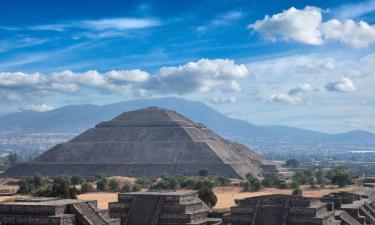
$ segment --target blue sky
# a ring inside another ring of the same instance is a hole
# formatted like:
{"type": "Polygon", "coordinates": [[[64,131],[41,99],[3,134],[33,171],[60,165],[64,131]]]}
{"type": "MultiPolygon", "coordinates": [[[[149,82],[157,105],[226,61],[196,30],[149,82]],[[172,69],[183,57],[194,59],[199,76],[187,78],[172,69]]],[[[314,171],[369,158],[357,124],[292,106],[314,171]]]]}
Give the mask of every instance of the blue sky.
{"type": "Polygon", "coordinates": [[[70,104],[102,104],[138,98],[173,96],[202,101],[230,116],[244,119],[257,124],[282,124],[329,132],[340,132],[356,129],[363,129],[375,132],[375,94],[374,90],[375,78],[374,70],[375,60],[375,1],[224,1],[77,1],[13,1],[0,2],[0,114],[26,110],[44,111],[70,104]]]}

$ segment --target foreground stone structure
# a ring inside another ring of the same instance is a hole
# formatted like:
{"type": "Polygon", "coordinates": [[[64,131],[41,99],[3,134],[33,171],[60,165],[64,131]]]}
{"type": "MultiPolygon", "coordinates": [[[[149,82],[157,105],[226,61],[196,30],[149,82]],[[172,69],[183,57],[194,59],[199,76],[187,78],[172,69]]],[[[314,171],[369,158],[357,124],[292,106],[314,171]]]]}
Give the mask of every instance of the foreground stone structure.
{"type": "Polygon", "coordinates": [[[0,204],[0,225],[120,225],[120,219],[111,219],[107,212],[97,209],[95,201],[86,201],[67,199],[65,200],[53,198],[36,198],[32,199],[21,199],[14,202],[0,204]]]}
{"type": "Polygon", "coordinates": [[[121,224],[124,225],[209,225],[221,222],[210,219],[207,216],[209,208],[199,199],[196,192],[137,192],[135,193],[120,193],[118,196],[118,202],[112,203],[109,204],[109,210],[111,217],[121,218],[121,224]]]}
{"type": "Polygon", "coordinates": [[[318,200],[311,199],[286,195],[269,195],[267,196],[261,196],[239,200],[237,205],[231,208],[230,213],[223,216],[223,224],[230,225],[243,225],[247,224],[252,225],[336,225],[341,223],[335,220],[335,216],[333,208],[330,204],[324,203],[318,200]]]}
{"type": "Polygon", "coordinates": [[[118,176],[156,177],[162,174],[171,175],[196,175],[200,169],[208,169],[210,173],[236,178],[244,177],[247,173],[251,173],[256,177],[261,177],[263,172],[262,168],[273,170],[273,166],[267,166],[267,162],[246,146],[231,142],[219,136],[201,124],[195,123],[176,112],[160,108],[151,107],[143,109],[124,113],[109,121],[100,123],[94,128],[88,130],[66,143],[57,145],[38,157],[31,163],[17,165],[6,172],[2,176],[18,178],[32,175],[33,171],[48,176],[67,175],[79,174],[83,176],[93,176],[100,173],[118,176]]]}

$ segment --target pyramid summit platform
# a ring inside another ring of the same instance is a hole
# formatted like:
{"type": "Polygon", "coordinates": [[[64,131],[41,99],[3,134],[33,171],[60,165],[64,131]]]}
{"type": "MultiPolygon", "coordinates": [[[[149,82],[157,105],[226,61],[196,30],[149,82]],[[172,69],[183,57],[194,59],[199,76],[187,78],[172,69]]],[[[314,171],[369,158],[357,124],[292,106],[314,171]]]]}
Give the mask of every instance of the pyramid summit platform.
{"type": "Polygon", "coordinates": [[[221,137],[203,125],[192,121],[177,112],[157,107],[150,107],[142,109],[123,113],[110,121],[97,124],[94,128],[89,129],[68,142],[57,145],[44,153],[30,163],[19,164],[9,169],[3,176],[10,177],[24,177],[30,175],[34,172],[38,172],[46,176],[50,176],[79,174],[83,176],[93,176],[97,174],[105,174],[117,176],[156,177],[162,174],[171,175],[196,175],[200,169],[206,169],[212,174],[223,175],[233,178],[244,177],[248,172],[259,178],[263,174],[262,167],[265,161],[253,151],[243,145],[231,142],[221,137]]]}

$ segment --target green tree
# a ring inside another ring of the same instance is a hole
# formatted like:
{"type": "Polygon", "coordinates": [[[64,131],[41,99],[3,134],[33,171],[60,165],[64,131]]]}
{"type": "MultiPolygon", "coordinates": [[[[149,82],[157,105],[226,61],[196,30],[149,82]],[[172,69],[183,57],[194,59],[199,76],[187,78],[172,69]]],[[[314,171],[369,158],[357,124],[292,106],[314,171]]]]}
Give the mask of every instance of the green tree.
{"type": "Polygon", "coordinates": [[[288,189],[289,187],[287,182],[283,181],[284,182],[281,182],[278,186],[279,189],[288,189]]]}
{"type": "Polygon", "coordinates": [[[117,179],[113,178],[111,180],[110,178],[109,184],[109,188],[113,191],[117,191],[119,189],[119,185],[120,185],[117,179]]]}
{"type": "Polygon", "coordinates": [[[142,187],[140,184],[135,184],[132,189],[132,191],[137,192],[141,191],[142,187]]]}
{"type": "Polygon", "coordinates": [[[206,169],[201,169],[200,171],[199,169],[198,175],[203,177],[207,177],[209,173],[210,172],[206,169]]]}
{"type": "Polygon", "coordinates": [[[331,179],[331,183],[337,185],[341,187],[343,187],[351,183],[351,180],[349,175],[346,169],[347,168],[341,167],[337,167],[332,170],[331,170],[329,174],[329,178],[331,179]]]}
{"type": "Polygon", "coordinates": [[[54,197],[69,198],[76,198],[76,193],[77,195],[78,191],[75,187],[70,188],[70,179],[66,176],[58,176],[53,179],[52,193],[50,195],[54,197]]]}
{"type": "Polygon", "coordinates": [[[70,181],[72,185],[78,185],[83,183],[86,181],[79,175],[73,175],[72,177],[71,175],[70,181]]]}
{"type": "Polygon", "coordinates": [[[285,164],[286,167],[293,168],[297,168],[299,165],[299,161],[297,159],[291,158],[293,159],[288,159],[285,164]]]}
{"type": "Polygon", "coordinates": [[[85,183],[82,183],[80,192],[83,193],[95,192],[94,191],[94,189],[93,185],[87,182],[83,182],[85,183]]]}
{"type": "Polygon", "coordinates": [[[303,193],[302,189],[298,187],[299,188],[294,189],[292,193],[292,195],[297,196],[302,196],[303,194],[303,193]]]}
{"type": "Polygon", "coordinates": [[[203,188],[198,191],[198,195],[200,199],[204,202],[210,207],[214,207],[216,205],[217,201],[217,197],[213,191],[209,188],[203,188]]]}
{"type": "Polygon", "coordinates": [[[104,177],[101,178],[101,179],[97,181],[96,186],[97,184],[97,190],[101,191],[105,191],[107,189],[108,185],[108,179],[104,177]]]}

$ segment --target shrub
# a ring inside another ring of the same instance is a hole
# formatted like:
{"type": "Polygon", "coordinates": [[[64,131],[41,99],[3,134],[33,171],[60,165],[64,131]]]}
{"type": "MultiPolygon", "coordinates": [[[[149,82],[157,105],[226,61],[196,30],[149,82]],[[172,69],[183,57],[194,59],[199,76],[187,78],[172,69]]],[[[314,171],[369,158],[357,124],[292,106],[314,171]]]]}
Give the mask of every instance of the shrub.
{"type": "Polygon", "coordinates": [[[206,169],[201,169],[200,171],[199,169],[198,175],[203,177],[207,177],[209,173],[210,172],[206,169]]]}
{"type": "Polygon", "coordinates": [[[101,178],[98,182],[97,180],[96,186],[97,184],[97,190],[102,191],[106,190],[108,186],[108,182],[107,178],[101,178]]]}
{"type": "Polygon", "coordinates": [[[302,196],[303,192],[301,188],[297,187],[299,188],[294,189],[292,193],[292,195],[297,196],[302,196]]]}
{"type": "Polygon", "coordinates": [[[140,184],[135,184],[133,187],[132,191],[137,192],[141,191],[142,187],[140,184]]]}
{"type": "Polygon", "coordinates": [[[94,191],[94,189],[93,185],[87,182],[83,182],[85,183],[82,183],[80,192],[83,193],[95,192],[94,191]]]}
{"type": "Polygon", "coordinates": [[[79,175],[73,175],[70,179],[70,183],[73,185],[78,185],[84,183],[84,179],[79,175]]]}
{"type": "Polygon", "coordinates": [[[209,188],[203,188],[198,191],[198,195],[200,199],[204,202],[210,207],[214,207],[216,205],[217,201],[217,197],[213,191],[209,188]]]}
{"type": "Polygon", "coordinates": [[[288,183],[284,181],[285,182],[281,182],[278,186],[279,189],[288,189],[288,183]]]}
{"type": "Polygon", "coordinates": [[[230,179],[228,177],[224,176],[216,176],[215,179],[215,186],[229,186],[230,184],[230,179]]]}
{"type": "Polygon", "coordinates": [[[115,191],[117,191],[119,188],[119,183],[117,179],[113,178],[111,180],[110,178],[109,185],[110,190],[115,191]]]}
{"type": "Polygon", "coordinates": [[[126,182],[121,189],[121,192],[131,192],[132,190],[132,185],[130,183],[126,182]]]}
{"type": "Polygon", "coordinates": [[[337,167],[328,173],[330,174],[328,175],[331,180],[331,183],[339,186],[342,187],[346,186],[346,185],[351,183],[351,180],[349,175],[347,171],[344,167],[337,167]]]}
{"type": "Polygon", "coordinates": [[[151,186],[151,189],[164,189],[175,190],[180,188],[181,187],[179,182],[177,178],[173,177],[165,177],[167,178],[163,178],[160,180],[155,184],[151,186]]]}
{"type": "Polygon", "coordinates": [[[150,187],[152,185],[153,181],[151,179],[142,177],[140,178],[138,178],[135,183],[142,186],[143,187],[150,187]]]}
{"type": "Polygon", "coordinates": [[[295,189],[299,187],[299,184],[297,182],[293,181],[289,184],[289,186],[290,188],[295,189]]]}

